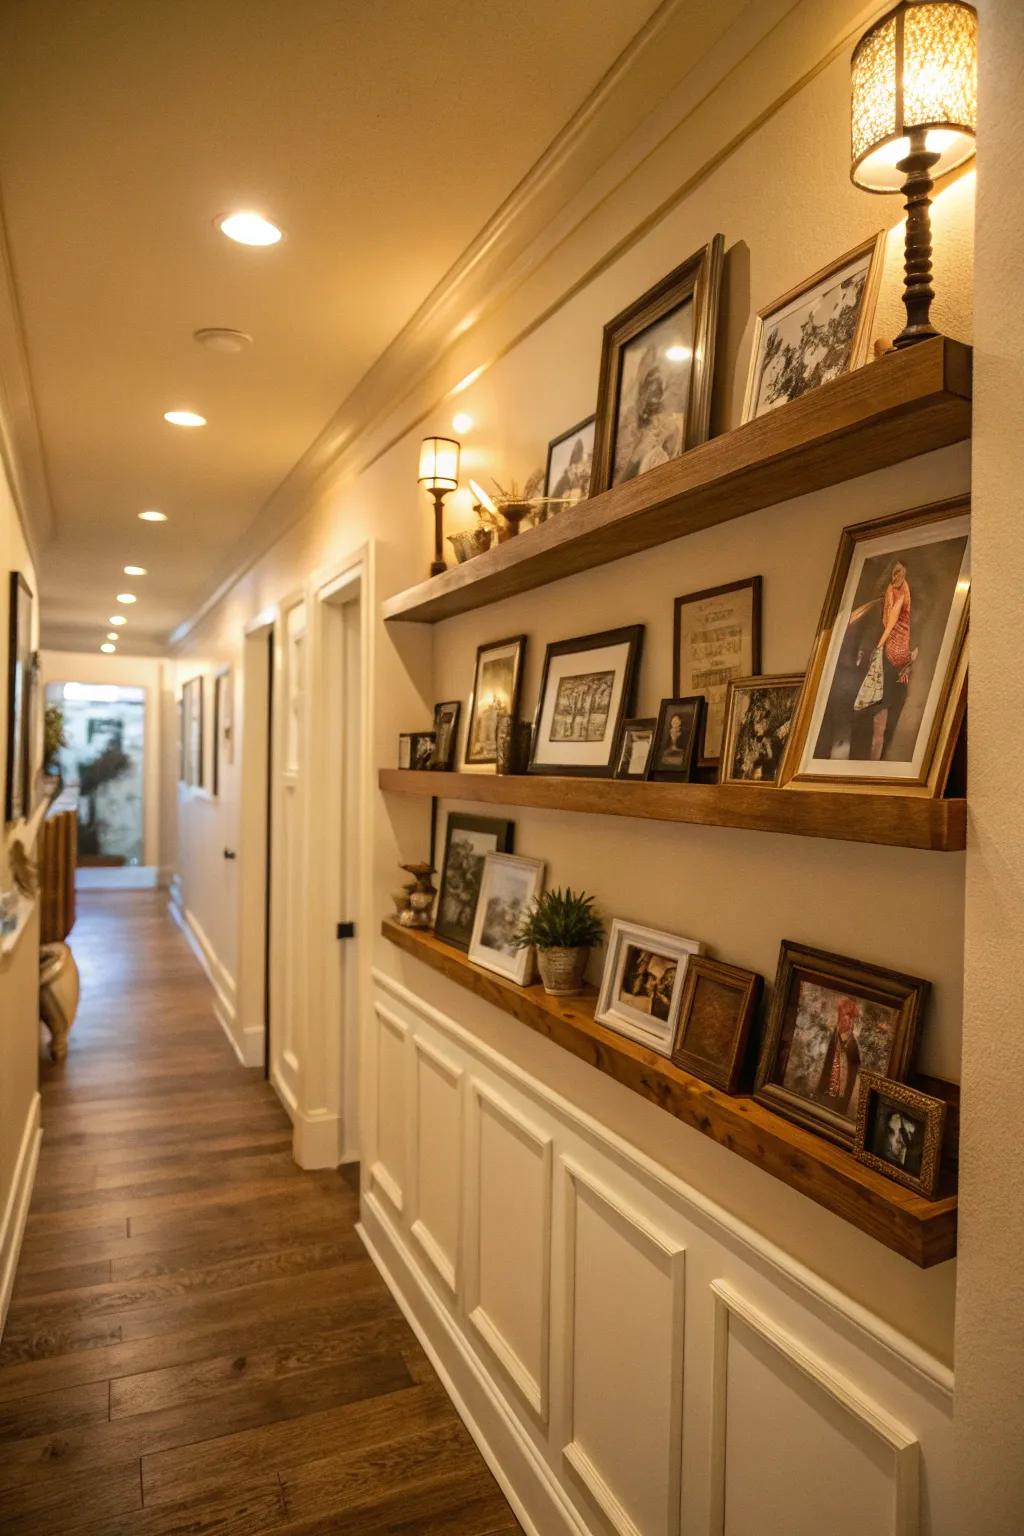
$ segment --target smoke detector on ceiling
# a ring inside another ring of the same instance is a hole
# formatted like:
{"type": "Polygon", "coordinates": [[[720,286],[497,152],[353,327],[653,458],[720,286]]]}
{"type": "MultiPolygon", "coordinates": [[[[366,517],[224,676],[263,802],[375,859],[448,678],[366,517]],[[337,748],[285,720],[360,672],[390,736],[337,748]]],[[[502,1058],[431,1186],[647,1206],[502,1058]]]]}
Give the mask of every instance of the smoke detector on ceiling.
{"type": "Polygon", "coordinates": [[[194,332],[194,340],[202,346],[212,351],[231,354],[240,353],[252,344],[252,338],[249,334],[229,328],[208,327],[199,329],[194,332]]]}

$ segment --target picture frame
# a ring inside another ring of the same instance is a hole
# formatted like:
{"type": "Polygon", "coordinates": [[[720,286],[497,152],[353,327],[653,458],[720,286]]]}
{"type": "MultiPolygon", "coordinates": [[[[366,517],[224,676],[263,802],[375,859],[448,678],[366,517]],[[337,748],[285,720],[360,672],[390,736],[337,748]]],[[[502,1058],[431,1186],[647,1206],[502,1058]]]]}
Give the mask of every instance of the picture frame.
{"type": "Polygon", "coordinates": [[[414,771],[426,771],[432,768],[436,744],[434,731],[400,732],[398,763],[399,768],[414,771]]]}
{"type": "Polygon", "coordinates": [[[30,678],[32,663],[32,616],[33,592],[20,571],[10,571],[8,581],[9,605],[8,618],[6,736],[4,818],[6,823],[18,822],[30,813],[32,752],[30,725],[30,678]]]}
{"type": "Polygon", "coordinates": [[[691,957],[702,954],[702,942],[657,931],[619,919],[612,920],[604,968],[595,1013],[596,1020],[608,1028],[644,1045],[661,1056],[670,1057],[676,1036],[685,977],[691,957]]]}
{"type": "Polygon", "coordinates": [[[458,949],[468,951],[474,923],[486,856],[492,852],[510,853],[513,847],[515,823],[508,819],[481,817],[450,810],[446,823],[444,857],[435,912],[434,932],[436,937],[458,949]]]}
{"type": "Polygon", "coordinates": [[[966,700],[971,544],[970,498],[963,497],[877,518],[843,529],[779,781],[787,788],[873,791],[936,797],[943,793],[962,724],[966,700]],[[890,636],[883,646],[888,612],[890,636]]]}
{"type": "Polygon", "coordinates": [[[458,741],[458,733],[461,710],[461,701],[453,700],[436,704],[434,709],[433,732],[435,739],[434,750],[430,768],[436,771],[454,771],[458,741]]]}
{"type": "Polygon", "coordinates": [[[779,783],[792,724],[804,680],[804,673],[730,678],[727,693],[723,737],[719,768],[719,782],[723,784],[758,784],[773,787],[779,783]]]}
{"type": "Polygon", "coordinates": [[[880,1074],[865,1071],[862,1076],[854,1152],[860,1162],[929,1200],[934,1199],[939,1183],[947,1106],[945,1102],[880,1074]]]}
{"type": "Polygon", "coordinates": [[[488,642],[477,647],[473,689],[468,719],[464,760],[467,766],[496,764],[496,727],[499,714],[518,716],[523,666],[527,637],[519,635],[507,639],[488,642]]]}
{"type": "Polygon", "coordinates": [[[577,501],[589,498],[592,479],[596,416],[592,413],[558,436],[550,440],[547,451],[543,494],[545,498],[577,501]]]}
{"type": "Polygon", "coordinates": [[[691,777],[701,733],[705,701],[700,694],[687,697],[666,699],[661,702],[651,751],[648,757],[645,779],[654,782],[688,782],[691,777]]]}
{"type": "Polygon", "coordinates": [[[604,328],[598,392],[591,496],[671,461],[708,438],[718,313],[724,258],[724,237],[718,234],[608,322],[604,328]]]}
{"type": "Polygon", "coordinates": [[[884,262],[886,231],[880,230],[762,309],[755,316],[749,369],[741,421],[747,423],[865,364],[870,353],[871,333],[884,262]]]}
{"type": "Polygon", "coordinates": [[[546,650],[528,772],[532,773],[601,777],[611,777],[623,721],[632,711],[644,630],[641,624],[550,643],[546,650]]]}
{"type": "Polygon", "coordinates": [[[535,957],[532,946],[514,948],[512,940],[522,918],[543,889],[545,864],[543,860],[518,856],[510,853],[491,853],[486,856],[469,948],[469,958],[475,964],[505,977],[520,986],[527,986],[532,979],[535,957]]]}
{"type": "Polygon", "coordinates": [[[657,717],[626,719],[622,723],[614,776],[617,780],[632,781],[641,781],[645,779],[657,725],[657,717]]]}
{"type": "Polygon", "coordinates": [[[198,675],[184,682],[182,689],[185,782],[188,787],[198,789],[203,787],[205,778],[204,769],[205,744],[204,725],[204,679],[202,675],[198,675]]]}
{"type": "Polygon", "coordinates": [[[233,701],[232,673],[230,668],[223,668],[215,675],[213,701],[213,755],[211,779],[211,794],[216,797],[220,794],[222,771],[222,765],[232,761],[233,701]]]}
{"type": "Polygon", "coordinates": [[[856,1135],[861,1070],[870,1070],[902,1082],[911,1068],[930,984],[927,980],[786,940],[780,946],[779,962],[755,1080],[754,1098],[780,1115],[851,1149],[856,1135]]]}
{"type": "Polygon", "coordinates": [[[731,678],[756,675],[761,669],[762,581],[760,574],[683,595],[675,599],[673,635],[673,693],[678,696],[702,693],[706,704],[703,730],[697,761],[700,768],[717,768],[720,759],[728,684],[731,678]]]}
{"type": "Polygon", "coordinates": [[[752,1026],[757,1014],[763,987],[763,977],[754,972],[697,954],[688,961],[683,985],[678,1026],[671,1059],[678,1066],[729,1095],[739,1091],[744,1070],[752,1026]]]}

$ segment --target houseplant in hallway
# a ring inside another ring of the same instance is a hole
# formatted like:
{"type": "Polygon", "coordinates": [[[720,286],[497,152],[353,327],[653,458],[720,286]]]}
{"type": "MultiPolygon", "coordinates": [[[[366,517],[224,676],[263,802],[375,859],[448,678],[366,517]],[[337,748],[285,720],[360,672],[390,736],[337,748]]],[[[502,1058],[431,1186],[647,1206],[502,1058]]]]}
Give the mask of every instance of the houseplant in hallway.
{"type": "Polygon", "coordinates": [[[566,888],[557,888],[543,893],[522,919],[514,941],[517,947],[535,946],[537,953],[538,965],[545,991],[552,996],[573,996],[581,992],[590,950],[603,942],[604,925],[594,905],[594,897],[566,888]]]}

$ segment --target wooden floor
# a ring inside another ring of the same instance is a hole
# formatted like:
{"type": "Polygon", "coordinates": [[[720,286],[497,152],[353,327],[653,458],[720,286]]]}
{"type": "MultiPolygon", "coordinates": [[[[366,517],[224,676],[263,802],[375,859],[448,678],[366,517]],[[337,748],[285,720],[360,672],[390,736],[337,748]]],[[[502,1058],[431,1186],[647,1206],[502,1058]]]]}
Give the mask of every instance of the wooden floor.
{"type": "Polygon", "coordinates": [[[519,1531],[519,1526],[354,1231],[358,1199],[342,1174],[300,1172],[290,1158],[290,1124],[261,1073],[240,1068],[212,1013],[210,989],[158,893],[85,896],[72,942],[82,972],[83,999],[65,1068],[42,1068],[44,1146],[11,1308],[0,1350],[0,1532],[90,1536],[313,1533],[472,1536],[519,1531]]]}

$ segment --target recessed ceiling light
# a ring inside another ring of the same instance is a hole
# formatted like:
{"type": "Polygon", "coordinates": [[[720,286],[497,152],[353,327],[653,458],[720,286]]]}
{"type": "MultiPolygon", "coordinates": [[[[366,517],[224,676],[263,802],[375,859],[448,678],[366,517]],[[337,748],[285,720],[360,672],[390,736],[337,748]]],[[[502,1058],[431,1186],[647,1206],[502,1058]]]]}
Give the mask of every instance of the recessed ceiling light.
{"type": "Polygon", "coordinates": [[[148,574],[147,569],[137,565],[127,565],[123,567],[123,573],[132,576],[144,576],[148,574]]]}
{"type": "Polygon", "coordinates": [[[109,641],[116,641],[118,637],[117,632],[112,630],[113,631],[108,631],[105,638],[109,641]]]}
{"type": "Polygon", "coordinates": [[[108,618],[108,623],[114,626],[121,626],[126,624],[128,619],[123,615],[113,615],[108,618]]]}
{"type": "Polygon", "coordinates": [[[206,418],[192,410],[176,409],[163,413],[163,419],[171,424],[186,428],[198,428],[207,425],[206,418]]]}
{"type": "Polygon", "coordinates": [[[124,592],[116,595],[117,602],[127,606],[135,603],[138,599],[134,593],[124,592]]]}
{"type": "Polygon", "coordinates": [[[473,417],[465,412],[458,412],[452,419],[452,429],[461,434],[469,433],[473,425],[473,417]]]}
{"type": "Polygon", "coordinates": [[[107,654],[111,654],[116,652],[116,647],[113,643],[105,642],[99,646],[100,651],[107,654]]]}
{"type": "Polygon", "coordinates": [[[251,211],[239,211],[216,220],[217,226],[224,235],[235,242],[250,246],[270,246],[279,243],[283,237],[282,230],[258,213],[251,211]]]}
{"type": "Polygon", "coordinates": [[[153,509],[141,511],[138,515],[139,519],[144,521],[156,523],[167,521],[167,516],[163,512],[153,509]]]}
{"type": "Polygon", "coordinates": [[[252,338],[249,334],[229,328],[207,327],[196,330],[193,334],[193,338],[198,344],[211,351],[228,354],[236,354],[243,351],[252,344],[252,338]]]}

